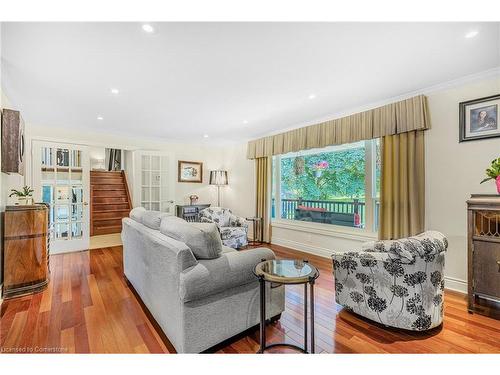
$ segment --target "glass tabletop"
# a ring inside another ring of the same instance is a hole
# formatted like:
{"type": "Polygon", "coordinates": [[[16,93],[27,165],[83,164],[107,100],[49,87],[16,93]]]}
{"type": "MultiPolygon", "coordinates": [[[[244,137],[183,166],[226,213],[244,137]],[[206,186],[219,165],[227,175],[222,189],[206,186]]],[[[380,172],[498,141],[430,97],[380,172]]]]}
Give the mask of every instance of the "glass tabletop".
{"type": "Polygon", "coordinates": [[[259,263],[255,268],[254,274],[259,277],[262,276],[265,280],[275,282],[286,284],[303,283],[309,282],[311,278],[316,279],[319,275],[319,273],[315,266],[302,260],[286,259],[281,259],[279,260],[270,260],[259,263]]]}

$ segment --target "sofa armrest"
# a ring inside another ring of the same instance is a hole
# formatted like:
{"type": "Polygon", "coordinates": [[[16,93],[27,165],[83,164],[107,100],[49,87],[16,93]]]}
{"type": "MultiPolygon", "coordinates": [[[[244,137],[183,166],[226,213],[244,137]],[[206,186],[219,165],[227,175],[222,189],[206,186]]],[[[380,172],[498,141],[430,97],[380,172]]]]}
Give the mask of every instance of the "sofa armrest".
{"type": "Polygon", "coordinates": [[[255,266],[263,259],[275,259],[275,255],[270,249],[264,248],[250,249],[252,250],[237,251],[225,253],[219,258],[207,260],[199,260],[198,264],[182,272],[180,276],[179,294],[182,301],[185,302],[193,301],[233,288],[253,282],[258,282],[257,278],[253,273],[255,266]]]}
{"type": "Polygon", "coordinates": [[[233,214],[232,214],[230,218],[230,226],[237,227],[241,227],[248,228],[248,224],[245,218],[237,216],[233,214]]]}

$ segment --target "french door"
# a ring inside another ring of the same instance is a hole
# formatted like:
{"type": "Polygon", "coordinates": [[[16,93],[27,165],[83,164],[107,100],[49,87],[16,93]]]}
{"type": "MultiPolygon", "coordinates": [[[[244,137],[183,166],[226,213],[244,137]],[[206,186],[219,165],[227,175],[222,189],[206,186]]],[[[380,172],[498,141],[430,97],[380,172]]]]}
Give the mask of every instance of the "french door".
{"type": "Polygon", "coordinates": [[[135,197],[136,206],[141,206],[149,210],[159,211],[174,214],[174,185],[173,187],[174,175],[173,160],[170,154],[158,152],[151,152],[139,151],[135,153],[136,167],[135,176],[140,176],[140,184],[136,190],[135,197]]]}
{"type": "Polygon", "coordinates": [[[36,201],[41,201],[50,204],[50,220],[51,230],[50,247],[51,253],[58,253],[89,249],[89,208],[88,204],[89,190],[89,154],[86,146],[38,141],[33,141],[33,186],[36,201]]]}

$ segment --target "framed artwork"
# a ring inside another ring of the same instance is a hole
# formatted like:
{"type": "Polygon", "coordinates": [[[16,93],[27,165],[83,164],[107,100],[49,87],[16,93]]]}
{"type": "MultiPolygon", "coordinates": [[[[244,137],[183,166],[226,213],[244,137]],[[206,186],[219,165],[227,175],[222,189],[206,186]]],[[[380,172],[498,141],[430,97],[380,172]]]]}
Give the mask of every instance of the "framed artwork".
{"type": "Polygon", "coordinates": [[[459,142],[497,137],[500,137],[500,94],[459,103],[460,129],[459,142]]]}
{"type": "Polygon", "coordinates": [[[203,177],[203,163],[201,162],[182,161],[178,161],[178,182],[197,183],[202,183],[203,177]]]}

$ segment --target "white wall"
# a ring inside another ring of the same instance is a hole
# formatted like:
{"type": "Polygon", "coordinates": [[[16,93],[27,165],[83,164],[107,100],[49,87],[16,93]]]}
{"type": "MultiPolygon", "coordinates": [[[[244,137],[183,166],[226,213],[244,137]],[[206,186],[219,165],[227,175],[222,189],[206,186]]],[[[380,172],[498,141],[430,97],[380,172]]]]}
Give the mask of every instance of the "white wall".
{"type": "Polygon", "coordinates": [[[444,91],[428,94],[431,119],[431,129],[426,132],[426,228],[443,232],[448,237],[450,246],[446,258],[446,268],[447,286],[466,292],[467,266],[466,238],[467,234],[466,217],[466,201],[472,193],[497,193],[494,182],[479,185],[484,176],[484,172],[494,158],[500,157],[500,138],[459,143],[459,122],[458,103],[464,101],[488,96],[500,93],[500,76],[465,85],[444,91]]]}

